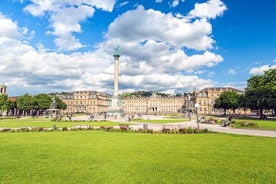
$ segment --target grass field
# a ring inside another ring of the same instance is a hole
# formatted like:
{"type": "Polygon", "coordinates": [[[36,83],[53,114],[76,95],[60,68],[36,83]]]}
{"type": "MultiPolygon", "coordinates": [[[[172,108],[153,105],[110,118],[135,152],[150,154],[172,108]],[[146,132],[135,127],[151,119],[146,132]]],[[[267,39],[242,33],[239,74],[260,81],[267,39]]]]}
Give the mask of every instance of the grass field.
{"type": "Polygon", "coordinates": [[[22,127],[47,127],[49,128],[55,125],[58,127],[72,127],[75,125],[81,125],[100,126],[115,126],[121,124],[117,122],[105,121],[51,121],[51,119],[49,118],[37,118],[25,117],[27,118],[13,119],[1,119],[0,122],[0,128],[3,127],[13,128],[22,127]]]}
{"type": "MultiPolygon", "coordinates": [[[[248,123],[252,122],[256,124],[258,126],[256,127],[251,127],[254,129],[272,130],[276,130],[276,120],[271,120],[255,119],[234,119],[234,121],[239,122],[248,122],[248,123]]],[[[235,128],[251,128],[249,127],[243,127],[238,126],[238,127],[235,128]]]]}
{"type": "MultiPolygon", "coordinates": [[[[262,119],[244,118],[240,118],[236,117],[232,119],[232,127],[235,128],[255,129],[266,130],[275,130],[276,132],[276,119],[262,119]],[[253,123],[257,126],[249,127],[251,126],[241,126],[241,122],[252,123],[253,123]]],[[[205,116],[206,119],[211,119],[209,118],[216,119],[219,121],[217,123],[221,125],[222,124],[221,121],[222,118],[211,116],[205,116]]],[[[225,117],[224,119],[226,119],[225,117]]]]}
{"type": "Polygon", "coordinates": [[[166,184],[171,183],[225,183],[275,183],[276,179],[276,138],[270,138],[220,134],[199,134],[179,135],[157,134],[123,133],[107,132],[93,130],[95,131],[42,132],[0,133],[0,183],[6,184],[11,183],[31,184],[44,183],[124,183],[162,183],[166,184]]]}

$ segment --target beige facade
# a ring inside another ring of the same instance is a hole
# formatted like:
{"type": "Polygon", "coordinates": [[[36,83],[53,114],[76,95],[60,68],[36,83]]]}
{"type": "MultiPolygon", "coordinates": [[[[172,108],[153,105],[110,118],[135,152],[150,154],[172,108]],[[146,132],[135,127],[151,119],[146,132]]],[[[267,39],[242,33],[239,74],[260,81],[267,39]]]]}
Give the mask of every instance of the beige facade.
{"type": "Polygon", "coordinates": [[[99,114],[107,111],[111,97],[111,96],[106,94],[94,91],[74,91],[76,92],[68,93],[65,95],[61,95],[62,100],[67,104],[67,109],[63,112],[68,113],[76,113],[95,114],[99,114]]]}
{"type": "Polygon", "coordinates": [[[124,105],[124,113],[127,114],[163,114],[176,113],[181,112],[182,109],[185,102],[185,98],[183,96],[179,97],[174,96],[172,97],[162,97],[157,95],[153,95],[149,97],[131,97],[123,98],[121,99],[124,105]]]}
{"type": "MultiPolygon", "coordinates": [[[[154,94],[149,97],[140,97],[132,96],[119,99],[122,101],[123,105],[124,114],[166,114],[184,112],[191,112],[195,110],[194,105],[198,103],[198,114],[207,114],[222,113],[222,110],[214,108],[215,100],[219,97],[222,92],[227,91],[234,91],[238,93],[238,94],[242,94],[244,92],[237,89],[229,87],[215,87],[213,88],[205,88],[199,91],[196,91],[191,94],[187,94],[182,96],[173,96],[167,97],[154,94]]],[[[67,109],[63,112],[68,113],[76,113],[95,114],[106,113],[110,104],[111,100],[111,95],[94,91],[75,91],[61,96],[62,100],[67,104],[67,109]]],[[[238,114],[244,113],[243,110],[237,109],[236,112],[238,114]]]]}
{"type": "MultiPolygon", "coordinates": [[[[243,91],[234,88],[228,87],[216,87],[212,88],[205,88],[197,92],[194,92],[193,95],[193,101],[195,105],[196,103],[199,105],[198,109],[198,113],[201,114],[207,114],[220,113],[220,110],[214,108],[215,100],[216,99],[219,97],[222,92],[227,91],[233,91],[238,93],[239,94],[243,94],[243,91]]],[[[237,110],[237,113],[241,113],[240,110],[237,110]]]]}

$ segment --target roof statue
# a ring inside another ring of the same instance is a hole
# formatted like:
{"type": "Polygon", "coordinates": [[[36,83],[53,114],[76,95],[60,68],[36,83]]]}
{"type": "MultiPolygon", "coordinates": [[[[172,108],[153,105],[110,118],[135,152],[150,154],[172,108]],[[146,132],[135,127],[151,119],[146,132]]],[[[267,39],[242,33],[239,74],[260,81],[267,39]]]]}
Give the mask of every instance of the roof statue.
{"type": "Polygon", "coordinates": [[[120,46],[118,45],[116,45],[114,51],[114,55],[120,55],[119,52],[119,50],[120,46]]]}

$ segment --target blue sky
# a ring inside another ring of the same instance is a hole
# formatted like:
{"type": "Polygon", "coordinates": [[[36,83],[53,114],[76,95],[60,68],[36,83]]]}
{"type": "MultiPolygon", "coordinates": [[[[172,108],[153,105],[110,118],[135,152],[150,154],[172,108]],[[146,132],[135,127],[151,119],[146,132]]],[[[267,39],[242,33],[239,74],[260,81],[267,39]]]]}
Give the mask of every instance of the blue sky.
{"type": "Polygon", "coordinates": [[[120,45],[120,69],[119,86],[120,92],[144,90],[154,90],[159,92],[176,93],[190,92],[208,87],[220,87],[231,86],[242,90],[246,87],[249,76],[262,74],[265,70],[276,67],[276,1],[272,0],[242,0],[238,1],[228,0],[140,0],[134,1],[113,0],[0,0],[0,82],[8,86],[8,92],[9,96],[21,95],[25,93],[33,94],[81,90],[94,90],[113,94],[113,53],[115,45],[120,45]]]}

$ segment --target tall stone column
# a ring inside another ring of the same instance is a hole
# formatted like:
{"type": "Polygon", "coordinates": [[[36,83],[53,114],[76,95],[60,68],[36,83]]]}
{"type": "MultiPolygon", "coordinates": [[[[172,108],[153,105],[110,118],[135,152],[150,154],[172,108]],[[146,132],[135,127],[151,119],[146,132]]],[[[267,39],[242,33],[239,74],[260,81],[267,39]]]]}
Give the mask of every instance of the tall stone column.
{"type": "Polygon", "coordinates": [[[123,116],[123,112],[122,103],[118,97],[119,89],[119,58],[120,56],[119,51],[119,47],[118,44],[115,48],[115,51],[113,55],[114,57],[114,93],[112,98],[111,99],[108,110],[107,109],[107,114],[113,116],[115,115],[115,118],[118,114],[119,115],[123,116]]]}
{"type": "Polygon", "coordinates": [[[119,59],[120,55],[119,54],[115,54],[114,57],[115,61],[114,62],[114,97],[118,97],[118,93],[119,89],[118,90],[119,86],[118,88],[119,80],[119,59]]]}

